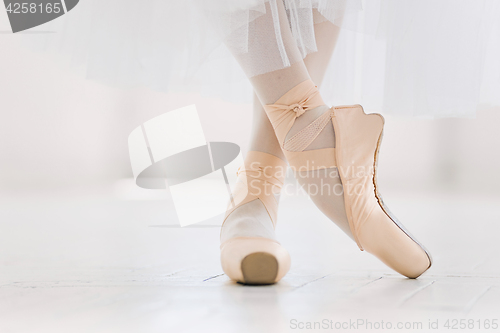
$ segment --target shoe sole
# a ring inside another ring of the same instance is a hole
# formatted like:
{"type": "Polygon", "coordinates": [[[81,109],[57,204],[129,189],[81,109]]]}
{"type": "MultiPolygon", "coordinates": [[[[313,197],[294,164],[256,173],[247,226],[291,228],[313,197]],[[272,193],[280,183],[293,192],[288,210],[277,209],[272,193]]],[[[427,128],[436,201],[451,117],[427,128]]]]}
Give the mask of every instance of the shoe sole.
{"type": "Polygon", "coordinates": [[[254,285],[262,285],[273,284],[275,283],[279,268],[278,261],[274,256],[268,253],[262,252],[257,252],[248,255],[242,260],[241,265],[241,269],[244,279],[243,284],[254,285]]]}

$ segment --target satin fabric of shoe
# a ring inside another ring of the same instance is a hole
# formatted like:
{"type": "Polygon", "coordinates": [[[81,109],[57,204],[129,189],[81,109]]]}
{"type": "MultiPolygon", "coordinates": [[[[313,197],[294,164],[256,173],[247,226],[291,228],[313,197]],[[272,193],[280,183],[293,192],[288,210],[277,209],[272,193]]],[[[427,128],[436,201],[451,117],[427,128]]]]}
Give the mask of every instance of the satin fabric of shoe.
{"type": "Polygon", "coordinates": [[[336,107],[333,121],[336,138],[336,149],[338,168],[344,189],[345,207],[351,230],[360,249],[365,250],[373,254],[390,267],[407,277],[414,278],[418,277],[430,267],[431,263],[430,257],[425,249],[402,228],[383,208],[377,195],[376,182],[376,159],[381,140],[384,123],[383,117],[378,114],[365,114],[360,105],[336,107]]]}

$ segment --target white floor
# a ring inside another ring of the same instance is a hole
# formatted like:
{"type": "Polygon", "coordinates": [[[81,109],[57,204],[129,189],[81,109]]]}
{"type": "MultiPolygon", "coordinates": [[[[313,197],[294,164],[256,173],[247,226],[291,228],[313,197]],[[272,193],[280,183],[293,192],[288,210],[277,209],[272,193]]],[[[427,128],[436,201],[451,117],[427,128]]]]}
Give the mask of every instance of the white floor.
{"type": "Polygon", "coordinates": [[[361,251],[303,197],[287,197],[282,201],[278,233],[281,241],[293,257],[291,270],[280,284],[253,288],[232,283],[223,273],[218,262],[218,228],[210,227],[173,228],[176,218],[171,201],[158,200],[126,200],[107,195],[11,195],[0,200],[0,332],[217,332],[372,331],[460,331],[461,324],[467,332],[500,330],[495,324],[500,325],[500,224],[499,197],[447,194],[413,194],[384,192],[384,198],[392,210],[431,252],[434,258],[434,266],[418,280],[406,279],[387,268],[370,255],[361,251]]]}

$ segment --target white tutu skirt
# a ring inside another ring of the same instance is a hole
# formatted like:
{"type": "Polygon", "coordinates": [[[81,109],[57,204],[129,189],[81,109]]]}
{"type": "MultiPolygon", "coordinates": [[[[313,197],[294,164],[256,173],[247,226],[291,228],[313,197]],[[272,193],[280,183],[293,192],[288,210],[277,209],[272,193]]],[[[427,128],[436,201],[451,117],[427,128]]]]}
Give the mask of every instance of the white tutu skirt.
{"type": "MultiPolygon", "coordinates": [[[[248,51],[248,36],[253,22],[263,15],[274,15],[268,12],[279,1],[284,2],[293,36],[303,58],[317,49],[314,34],[314,25],[327,19],[337,25],[342,21],[342,32],[321,88],[322,96],[331,105],[362,104],[369,112],[420,117],[474,117],[478,103],[500,104],[500,1],[494,0],[251,0],[151,0],[139,2],[128,0],[84,0],[66,15],[37,28],[58,32],[50,34],[25,35],[26,43],[39,50],[61,53],[69,66],[82,68],[86,78],[119,87],[145,86],[165,92],[200,92],[204,95],[223,98],[232,102],[251,103],[252,89],[242,69],[224,44],[230,38],[235,50],[243,54],[248,51]]],[[[279,53],[269,49],[259,56],[263,60],[261,66],[246,75],[256,75],[290,66],[291,62],[283,52],[279,53]]],[[[278,51],[282,41],[278,24],[274,21],[265,37],[274,39],[278,51]]]]}

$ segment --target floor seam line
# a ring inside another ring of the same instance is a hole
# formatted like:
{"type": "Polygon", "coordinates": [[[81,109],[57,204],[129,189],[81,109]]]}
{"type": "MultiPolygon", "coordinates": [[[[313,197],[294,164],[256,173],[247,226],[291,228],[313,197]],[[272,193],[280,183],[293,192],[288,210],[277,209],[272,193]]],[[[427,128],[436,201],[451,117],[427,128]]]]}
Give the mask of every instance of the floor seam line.
{"type": "Polygon", "coordinates": [[[464,313],[466,314],[470,312],[474,306],[479,300],[482,297],[490,290],[492,289],[492,288],[491,284],[490,286],[486,287],[480,294],[473,298],[465,306],[463,310],[464,313]]]}
{"type": "Polygon", "coordinates": [[[307,282],[294,288],[293,290],[296,290],[303,287],[307,285],[315,282],[325,278],[326,277],[331,275],[333,274],[328,274],[324,276],[323,276],[307,282]]]}
{"type": "Polygon", "coordinates": [[[405,298],[401,301],[399,305],[401,306],[421,291],[425,289],[430,286],[436,282],[436,280],[434,280],[429,283],[419,288],[413,292],[411,293],[405,298]]]}
{"type": "Polygon", "coordinates": [[[382,279],[384,277],[382,276],[378,278],[370,281],[358,287],[353,290],[352,290],[350,294],[353,294],[357,292],[362,288],[373,283],[382,279]]]}

